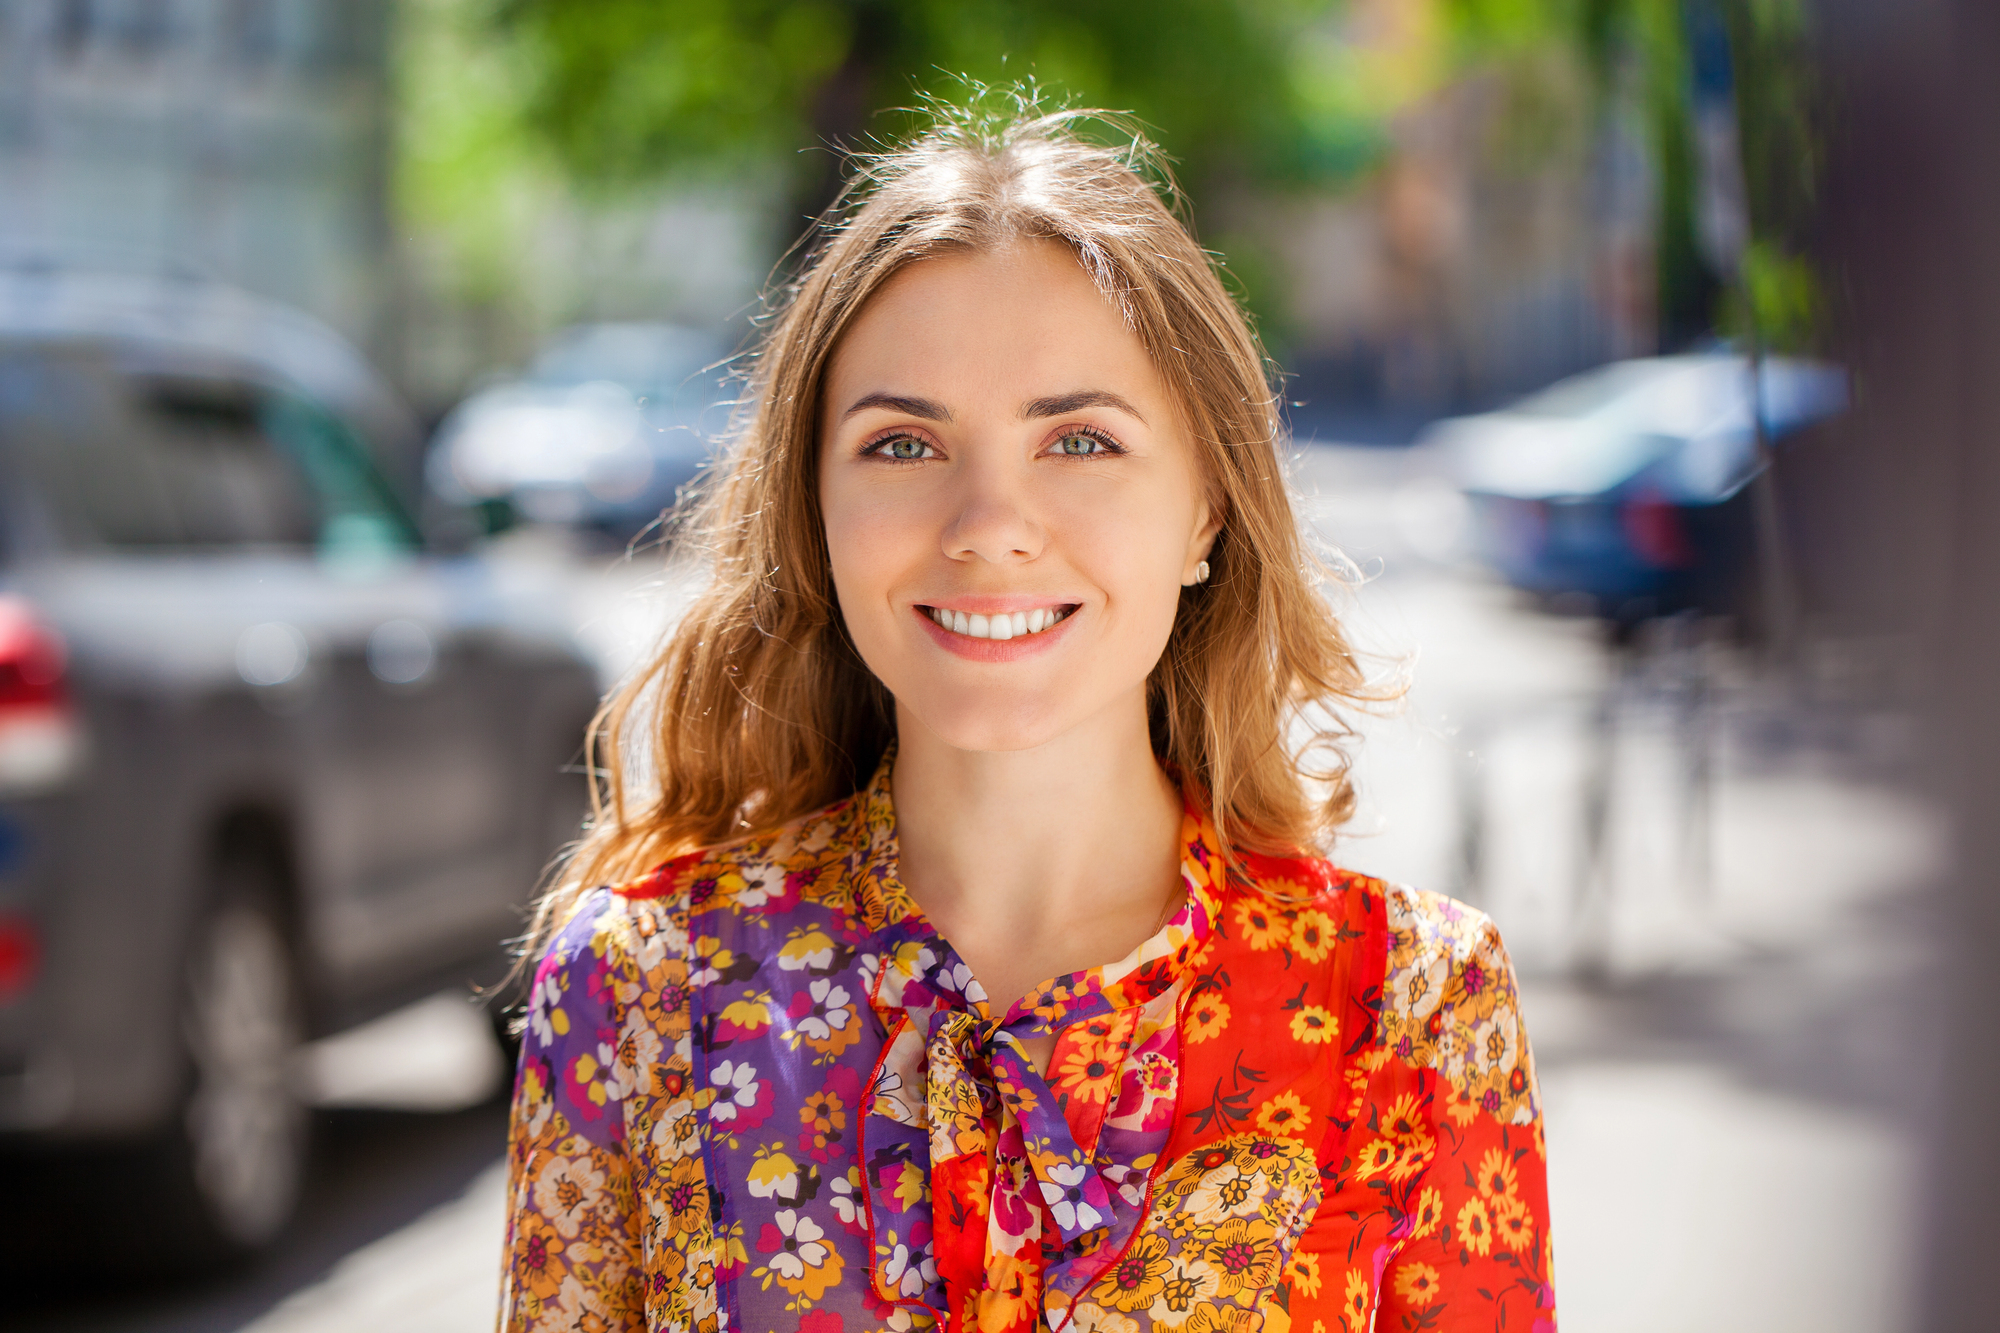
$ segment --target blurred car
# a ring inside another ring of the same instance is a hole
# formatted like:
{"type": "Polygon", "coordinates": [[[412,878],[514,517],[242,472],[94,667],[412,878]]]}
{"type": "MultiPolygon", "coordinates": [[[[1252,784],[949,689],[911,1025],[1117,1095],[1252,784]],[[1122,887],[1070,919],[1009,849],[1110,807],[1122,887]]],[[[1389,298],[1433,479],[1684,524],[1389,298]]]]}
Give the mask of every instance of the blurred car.
{"type": "Polygon", "coordinates": [[[0,1146],[27,1161],[63,1148],[82,1162],[117,1160],[116,1217],[146,1239],[131,1255],[221,1258],[266,1244],[292,1215],[308,1145],[301,1043],[446,986],[498,980],[525,901],[555,847],[577,830],[585,790],[570,764],[596,700],[597,679],[552,609],[524,602],[478,557],[426,549],[396,477],[414,475],[418,441],[409,415],[347,343],[304,315],[207,283],[0,268],[0,1146]]]}
{"type": "Polygon", "coordinates": [[[1417,441],[1443,452],[1469,503],[1474,552],[1515,586],[1548,597],[1566,597],[1614,619],[1692,609],[1727,610],[1755,553],[1747,488],[1763,466],[1757,442],[1757,412],[1773,442],[1842,409],[1846,397],[1845,375],[1836,367],[1799,359],[1765,359],[1758,394],[1747,357],[1717,353],[1627,360],[1573,376],[1499,411],[1438,422],[1417,441]]]}
{"type": "Polygon", "coordinates": [[[492,385],[468,397],[441,424],[429,465],[431,484],[440,497],[466,505],[501,505],[531,522],[593,528],[623,541],[655,521],[710,458],[711,438],[725,426],[730,394],[720,339],[676,324],[600,323],[572,327],[554,338],[521,378],[492,385]]]}

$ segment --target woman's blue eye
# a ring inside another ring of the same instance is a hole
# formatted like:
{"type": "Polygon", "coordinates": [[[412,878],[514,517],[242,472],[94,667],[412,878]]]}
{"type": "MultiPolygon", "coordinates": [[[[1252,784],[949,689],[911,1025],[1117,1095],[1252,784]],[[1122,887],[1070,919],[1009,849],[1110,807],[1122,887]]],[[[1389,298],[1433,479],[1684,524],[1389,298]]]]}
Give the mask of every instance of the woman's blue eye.
{"type": "Polygon", "coordinates": [[[885,442],[887,455],[900,460],[914,460],[922,458],[927,448],[925,441],[912,437],[897,437],[885,442]]]}
{"type": "Polygon", "coordinates": [[[1062,438],[1060,442],[1061,452],[1068,455],[1088,455],[1099,451],[1103,447],[1103,442],[1092,436],[1084,434],[1073,434],[1062,438]]]}

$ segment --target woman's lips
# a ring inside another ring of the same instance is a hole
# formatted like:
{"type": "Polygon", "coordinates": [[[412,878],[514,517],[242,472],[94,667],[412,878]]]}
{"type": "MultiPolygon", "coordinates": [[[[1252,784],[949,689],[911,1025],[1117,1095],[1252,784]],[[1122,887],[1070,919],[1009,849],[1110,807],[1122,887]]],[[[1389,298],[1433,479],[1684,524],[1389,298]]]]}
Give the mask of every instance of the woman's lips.
{"type": "Polygon", "coordinates": [[[995,610],[990,613],[978,613],[920,604],[912,608],[936,643],[956,655],[969,660],[995,662],[1012,661],[1047,650],[1065,632],[1080,608],[1077,604],[1053,604],[1020,611],[995,610]],[[953,624],[949,629],[939,621],[948,616],[953,624]]]}

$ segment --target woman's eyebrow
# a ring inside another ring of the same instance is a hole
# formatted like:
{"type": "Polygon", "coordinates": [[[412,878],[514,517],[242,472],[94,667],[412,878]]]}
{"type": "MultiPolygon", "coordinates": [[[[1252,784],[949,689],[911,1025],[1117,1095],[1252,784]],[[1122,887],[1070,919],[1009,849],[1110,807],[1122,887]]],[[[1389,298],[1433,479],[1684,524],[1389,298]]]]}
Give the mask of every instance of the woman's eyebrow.
{"type": "Polygon", "coordinates": [[[947,407],[933,400],[878,392],[865,394],[848,407],[843,414],[843,420],[866,410],[880,408],[941,423],[949,423],[953,417],[947,407]]]}
{"type": "Polygon", "coordinates": [[[1102,390],[1083,390],[1066,394],[1032,400],[1024,405],[1022,415],[1024,419],[1058,416],[1093,407],[1112,408],[1145,423],[1145,417],[1126,400],[1117,394],[1102,390]]]}

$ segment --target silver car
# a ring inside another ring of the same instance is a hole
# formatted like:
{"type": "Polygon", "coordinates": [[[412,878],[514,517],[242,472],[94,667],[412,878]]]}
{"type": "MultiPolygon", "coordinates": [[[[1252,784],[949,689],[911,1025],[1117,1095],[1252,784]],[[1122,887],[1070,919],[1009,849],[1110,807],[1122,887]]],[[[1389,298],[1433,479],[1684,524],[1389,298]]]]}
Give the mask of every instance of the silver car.
{"type": "Polygon", "coordinates": [[[209,1259],[258,1249],[285,1225],[298,1193],[309,1135],[297,1055],[302,1043],[443,986],[493,982],[505,972],[503,945],[552,852],[577,829],[585,789],[573,762],[598,692],[594,674],[553,608],[526,600],[478,556],[428,549],[404,500],[419,445],[407,415],[348,345],[304,316],[216,286],[96,275],[0,271],[0,1146],[17,1155],[121,1153],[120,1213],[153,1218],[160,1249],[209,1259]]]}
{"type": "Polygon", "coordinates": [[[594,529],[622,544],[658,520],[712,457],[712,441],[727,426],[731,391],[721,337],[678,325],[636,322],[577,325],[558,333],[520,378],[489,385],[466,399],[442,422],[428,466],[433,492],[457,504],[504,508],[507,520],[594,529]]]}

